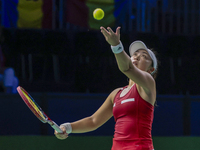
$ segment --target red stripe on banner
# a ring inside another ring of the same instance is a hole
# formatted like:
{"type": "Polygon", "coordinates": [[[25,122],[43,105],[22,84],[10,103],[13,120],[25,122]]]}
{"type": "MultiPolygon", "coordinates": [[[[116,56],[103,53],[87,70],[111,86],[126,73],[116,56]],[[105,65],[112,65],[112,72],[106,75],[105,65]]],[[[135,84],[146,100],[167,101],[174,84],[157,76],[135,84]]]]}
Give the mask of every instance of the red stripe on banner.
{"type": "Polygon", "coordinates": [[[88,29],[89,11],[89,10],[87,6],[86,5],[86,1],[88,0],[67,0],[66,3],[66,21],[75,25],[80,25],[78,26],[87,27],[88,29]]]}
{"type": "Polygon", "coordinates": [[[42,8],[43,14],[42,24],[42,28],[52,29],[52,9],[53,11],[52,6],[52,2],[53,4],[52,0],[43,0],[43,4],[42,8]]]}

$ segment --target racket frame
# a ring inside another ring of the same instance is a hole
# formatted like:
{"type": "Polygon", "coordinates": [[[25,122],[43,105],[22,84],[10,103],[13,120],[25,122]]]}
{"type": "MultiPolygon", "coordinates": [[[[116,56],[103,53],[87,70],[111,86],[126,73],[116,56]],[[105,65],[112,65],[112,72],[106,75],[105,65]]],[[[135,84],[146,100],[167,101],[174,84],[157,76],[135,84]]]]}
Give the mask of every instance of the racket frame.
{"type": "Polygon", "coordinates": [[[18,86],[17,89],[18,92],[21,97],[25,103],[28,107],[33,113],[41,122],[50,124],[52,128],[53,128],[59,133],[63,133],[63,132],[58,125],[47,116],[41,108],[31,96],[25,89],[20,86],[18,86]],[[26,95],[30,98],[31,102],[30,102],[26,96],[26,95]],[[35,109],[33,105],[34,105],[38,108],[36,109],[35,109]],[[38,113],[37,109],[40,111],[38,113]]]}

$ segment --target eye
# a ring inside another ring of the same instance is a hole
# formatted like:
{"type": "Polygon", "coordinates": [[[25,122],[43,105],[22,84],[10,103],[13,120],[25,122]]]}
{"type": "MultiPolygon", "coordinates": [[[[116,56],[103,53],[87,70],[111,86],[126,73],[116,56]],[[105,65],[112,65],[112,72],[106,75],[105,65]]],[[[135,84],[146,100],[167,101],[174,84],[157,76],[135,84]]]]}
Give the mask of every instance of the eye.
{"type": "Polygon", "coordinates": [[[137,52],[136,52],[132,54],[134,55],[132,56],[137,56],[137,52]]]}
{"type": "Polygon", "coordinates": [[[147,56],[145,55],[141,55],[145,58],[147,58],[147,56]]]}

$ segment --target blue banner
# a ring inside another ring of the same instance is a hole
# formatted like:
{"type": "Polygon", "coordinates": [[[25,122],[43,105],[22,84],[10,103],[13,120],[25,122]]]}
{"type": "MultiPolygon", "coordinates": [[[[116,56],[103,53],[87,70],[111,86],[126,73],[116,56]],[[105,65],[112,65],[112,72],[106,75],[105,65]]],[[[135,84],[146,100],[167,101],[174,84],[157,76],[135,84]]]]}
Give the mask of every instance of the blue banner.
{"type": "Polygon", "coordinates": [[[18,13],[17,7],[18,5],[18,0],[2,0],[2,26],[10,28],[8,27],[17,27],[18,13]]]}

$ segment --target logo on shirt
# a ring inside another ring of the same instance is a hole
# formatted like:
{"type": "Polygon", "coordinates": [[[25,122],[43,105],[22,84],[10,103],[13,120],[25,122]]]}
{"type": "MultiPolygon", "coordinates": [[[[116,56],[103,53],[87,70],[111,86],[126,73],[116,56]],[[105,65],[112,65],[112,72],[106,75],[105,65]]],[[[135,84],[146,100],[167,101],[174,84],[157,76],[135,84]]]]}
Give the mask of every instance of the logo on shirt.
{"type": "Polygon", "coordinates": [[[126,99],[122,101],[121,100],[121,104],[128,102],[135,101],[135,99],[133,98],[129,98],[131,99],[126,99]]]}
{"type": "MultiPolygon", "coordinates": [[[[129,98],[131,99],[126,99],[121,101],[121,105],[122,104],[129,102],[132,102],[136,100],[133,98],[129,98]]],[[[116,105],[116,103],[114,103],[113,106],[114,108],[116,105]]]]}

